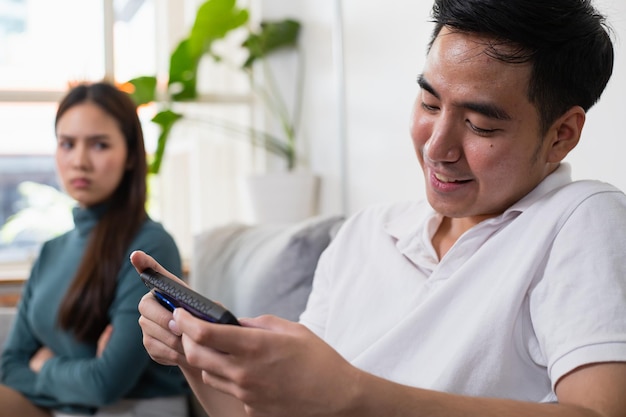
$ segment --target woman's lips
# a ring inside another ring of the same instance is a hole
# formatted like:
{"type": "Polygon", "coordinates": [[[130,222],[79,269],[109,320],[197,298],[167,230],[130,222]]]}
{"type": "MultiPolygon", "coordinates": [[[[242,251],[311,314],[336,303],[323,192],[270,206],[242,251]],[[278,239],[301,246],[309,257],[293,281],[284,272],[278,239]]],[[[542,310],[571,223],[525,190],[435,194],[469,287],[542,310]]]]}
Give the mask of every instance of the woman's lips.
{"type": "Polygon", "coordinates": [[[90,181],[88,179],[82,178],[78,178],[70,181],[70,184],[75,188],[80,189],[88,187],[90,185],[90,181]]]}

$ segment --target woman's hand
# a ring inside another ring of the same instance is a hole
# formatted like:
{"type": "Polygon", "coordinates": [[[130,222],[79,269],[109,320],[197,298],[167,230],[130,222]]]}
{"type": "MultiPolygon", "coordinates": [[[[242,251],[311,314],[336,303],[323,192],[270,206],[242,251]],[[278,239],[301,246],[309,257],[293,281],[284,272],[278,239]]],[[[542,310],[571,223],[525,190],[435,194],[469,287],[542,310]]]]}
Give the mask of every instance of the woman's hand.
{"type": "Polygon", "coordinates": [[[47,347],[43,346],[32,356],[29,362],[29,366],[32,371],[36,373],[39,373],[43,367],[46,361],[50,359],[55,356],[53,351],[47,347]]]}
{"type": "Polygon", "coordinates": [[[102,356],[105,349],[111,337],[113,331],[113,327],[110,323],[104,330],[102,334],[100,336],[97,343],[97,350],[96,357],[100,358],[102,356]]]}

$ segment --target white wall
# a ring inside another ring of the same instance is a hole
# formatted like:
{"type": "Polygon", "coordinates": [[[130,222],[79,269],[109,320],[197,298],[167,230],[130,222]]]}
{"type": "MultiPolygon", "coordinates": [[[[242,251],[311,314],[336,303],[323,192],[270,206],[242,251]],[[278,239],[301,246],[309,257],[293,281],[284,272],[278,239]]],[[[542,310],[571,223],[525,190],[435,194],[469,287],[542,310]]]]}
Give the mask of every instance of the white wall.
{"type": "Polygon", "coordinates": [[[581,141],[575,150],[568,156],[568,160],[572,163],[575,177],[600,179],[611,183],[626,191],[626,169],[624,157],[626,153],[626,6],[626,0],[596,0],[597,7],[608,16],[615,33],[616,60],[613,75],[599,103],[588,112],[587,120],[581,141]]]}
{"type": "MultiPolygon", "coordinates": [[[[345,211],[349,214],[371,203],[423,197],[422,176],[408,135],[408,122],[412,104],[417,91],[416,78],[423,65],[431,27],[429,20],[431,2],[410,0],[260,0],[264,18],[295,16],[303,22],[302,42],[307,60],[306,86],[302,138],[313,170],[323,176],[322,203],[321,208],[323,213],[338,213],[343,211],[341,192],[342,175],[340,145],[337,63],[333,58],[333,42],[336,38],[335,5],[340,1],[343,13],[347,139],[346,178],[348,186],[345,211]]],[[[626,137],[623,126],[626,116],[626,0],[599,0],[596,5],[608,15],[616,35],[616,63],[613,77],[602,99],[589,113],[582,141],[568,159],[573,165],[575,178],[596,178],[611,182],[626,191],[626,173],[622,156],[626,154],[626,137]]]]}

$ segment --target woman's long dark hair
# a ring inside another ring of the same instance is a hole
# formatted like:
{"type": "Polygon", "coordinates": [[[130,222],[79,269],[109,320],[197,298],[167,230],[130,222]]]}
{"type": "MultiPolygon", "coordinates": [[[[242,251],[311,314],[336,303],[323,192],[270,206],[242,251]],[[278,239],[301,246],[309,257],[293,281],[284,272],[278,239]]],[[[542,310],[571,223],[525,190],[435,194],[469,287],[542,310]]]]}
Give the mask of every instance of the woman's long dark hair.
{"type": "Polygon", "coordinates": [[[72,331],[78,340],[89,343],[95,343],[109,322],[108,310],[113,300],[119,272],[126,259],[126,254],[130,244],[147,216],[145,209],[147,166],[143,134],[136,107],[129,95],[121,91],[107,81],[90,84],[84,84],[73,87],[59,104],[55,121],[55,127],[65,112],[74,106],[88,102],[95,104],[116,120],[126,142],[127,148],[127,168],[117,188],[107,203],[108,208],[92,232],[80,265],[60,307],[59,322],[61,328],[72,331]]]}

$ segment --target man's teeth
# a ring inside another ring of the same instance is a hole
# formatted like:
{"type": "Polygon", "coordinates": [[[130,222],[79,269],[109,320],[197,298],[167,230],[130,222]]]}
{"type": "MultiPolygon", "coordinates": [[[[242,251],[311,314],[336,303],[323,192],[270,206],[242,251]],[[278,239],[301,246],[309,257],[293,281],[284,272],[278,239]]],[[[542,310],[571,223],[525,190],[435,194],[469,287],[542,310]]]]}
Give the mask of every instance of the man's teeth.
{"type": "Polygon", "coordinates": [[[435,173],[434,175],[436,179],[442,182],[449,183],[459,182],[461,181],[439,174],[435,173]]]}

